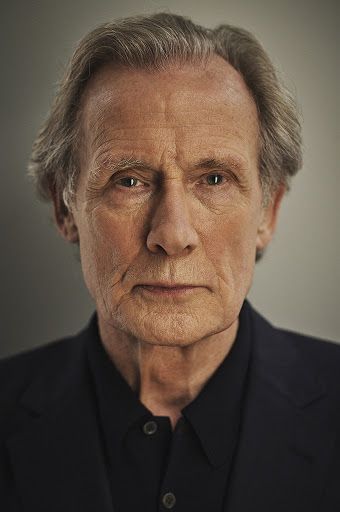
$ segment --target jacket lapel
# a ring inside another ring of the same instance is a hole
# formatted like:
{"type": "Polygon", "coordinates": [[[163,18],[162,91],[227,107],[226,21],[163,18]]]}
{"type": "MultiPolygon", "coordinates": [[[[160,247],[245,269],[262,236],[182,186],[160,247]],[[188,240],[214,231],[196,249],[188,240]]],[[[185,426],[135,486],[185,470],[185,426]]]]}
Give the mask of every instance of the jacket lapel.
{"type": "Polygon", "coordinates": [[[106,512],[113,512],[109,483],[106,474],[105,463],[96,421],[96,414],[89,384],[85,371],[85,361],[83,345],[72,340],[65,341],[77,347],[78,355],[69,355],[67,368],[56,365],[52,368],[45,368],[42,375],[24,394],[22,404],[27,412],[25,427],[7,442],[17,487],[26,511],[33,512],[73,512],[77,510],[88,512],[95,510],[106,512]],[[56,375],[54,368],[58,369],[60,375],[56,375]],[[84,360],[79,362],[76,357],[80,357],[84,360]]]}
{"type": "Polygon", "coordinates": [[[229,512],[243,512],[247,510],[275,510],[275,512],[295,512],[320,510],[318,506],[325,482],[325,472],[331,456],[335,433],[331,431],[330,408],[324,386],[310,367],[310,363],[303,360],[291,337],[272,327],[253,311],[252,316],[254,339],[254,351],[250,370],[248,391],[244,410],[241,434],[225,510],[229,512]]]}

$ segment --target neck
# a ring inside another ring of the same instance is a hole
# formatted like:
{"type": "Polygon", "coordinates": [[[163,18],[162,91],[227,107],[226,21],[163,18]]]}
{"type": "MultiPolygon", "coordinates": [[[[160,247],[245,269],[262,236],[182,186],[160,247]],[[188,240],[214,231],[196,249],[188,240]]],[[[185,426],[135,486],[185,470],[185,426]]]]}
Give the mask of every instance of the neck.
{"type": "Polygon", "coordinates": [[[227,329],[204,338],[186,346],[165,346],[152,344],[139,340],[120,331],[107,324],[99,315],[98,318],[100,335],[105,349],[118,370],[129,385],[139,396],[140,401],[156,416],[169,416],[173,429],[181,414],[181,410],[192,401],[198,394],[229,352],[236,337],[238,326],[238,319],[227,329]]]}

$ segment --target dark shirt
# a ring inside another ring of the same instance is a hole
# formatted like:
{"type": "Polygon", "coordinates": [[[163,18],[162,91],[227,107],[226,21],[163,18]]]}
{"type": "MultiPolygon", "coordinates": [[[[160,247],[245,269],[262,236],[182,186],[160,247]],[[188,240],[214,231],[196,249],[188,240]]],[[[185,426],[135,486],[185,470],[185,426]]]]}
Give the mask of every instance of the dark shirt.
{"type": "Polygon", "coordinates": [[[181,411],[181,416],[173,432],[169,417],[154,416],[142,403],[115,367],[106,352],[99,338],[96,317],[92,324],[92,333],[87,348],[97,401],[99,426],[102,433],[103,447],[106,456],[108,476],[111,486],[113,505],[115,512],[148,512],[172,510],[176,512],[222,512],[227,492],[239,435],[240,421],[244,399],[251,348],[250,322],[247,303],[242,306],[237,337],[229,353],[205,385],[197,397],[181,411]]]}

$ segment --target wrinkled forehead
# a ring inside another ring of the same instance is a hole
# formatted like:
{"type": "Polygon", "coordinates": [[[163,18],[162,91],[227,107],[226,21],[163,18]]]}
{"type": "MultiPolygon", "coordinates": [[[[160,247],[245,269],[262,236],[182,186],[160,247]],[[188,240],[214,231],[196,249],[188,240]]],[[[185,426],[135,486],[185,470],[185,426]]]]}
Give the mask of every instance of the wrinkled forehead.
{"type": "Polygon", "coordinates": [[[183,65],[173,64],[162,70],[150,70],[134,69],[104,64],[89,81],[82,97],[81,122],[86,145],[94,148],[114,132],[118,137],[121,131],[138,129],[139,135],[141,130],[166,129],[174,127],[190,130],[204,131],[208,125],[214,130],[238,131],[243,137],[253,138],[258,131],[258,121],[256,105],[241,75],[225,60],[216,55],[201,64],[188,63],[183,65]]]}

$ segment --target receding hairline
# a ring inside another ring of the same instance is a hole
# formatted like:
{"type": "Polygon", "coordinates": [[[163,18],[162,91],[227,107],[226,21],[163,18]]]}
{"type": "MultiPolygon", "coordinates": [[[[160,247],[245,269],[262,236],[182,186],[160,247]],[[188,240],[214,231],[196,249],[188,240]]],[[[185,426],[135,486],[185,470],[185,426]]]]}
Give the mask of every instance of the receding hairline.
{"type": "Polygon", "coordinates": [[[125,76],[147,77],[148,78],[153,75],[164,75],[164,79],[167,80],[170,78],[172,73],[184,72],[189,69],[196,70],[204,69],[209,72],[208,65],[215,61],[220,63],[221,69],[215,75],[216,78],[225,76],[228,73],[238,80],[240,86],[252,99],[255,106],[257,107],[252,91],[247,85],[243,76],[232,64],[216,53],[212,53],[207,59],[201,60],[194,59],[183,62],[174,60],[169,62],[166,66],[160,69],[156,68],[136,67],[126,65],[114,62],[104,62],[96,69],[88,80],[81,94],[79,103],[78,112],[81,111],[91,92],[91,88],[95,86],[97,82],[105,82],[109,77],[110,81],[115,75],[118,81],[125,76]]]}
{"type": "MultiPolygon", "coordinates": [[[[210,79],[215,80],[221,77],[221,86],[225,86],[226,100],[231,89],[237,93],[248,98],[254,110],[256,126],[259,137],[260,125],[258,108],[251,90],[247,85],[242,74],[227,61],[215,53],[203,62],[196,59],[185,62],[173,61],[168,63],[166,67],[159,69],[137,68],[113,62],[106,62],[99,66],[87,82],[80,99],[77,118],[77,122],[84,142],[85,131],[94,132],[91,142],[92,144],[105,133],[105,116],[109,102],[114,102],[117,110],[111,114],[112,118],[120,114],[120,107],[122,100],[126,100],[126,96],[122,96],[121,81],[133,77],[137,80],[146,78],[145,84],[148,85],[149,75],[162,76],[167,83],[173,72],[177,76],[182,70],[184,77],[187,70],[200,72],[200,70],[206,70],[210,79]],[[92,120],[89,116],[92,101],[95,102],[96,117],[92,120]],[[117,76],[118,95],[111,81],[117,76]],[[209,65],[218,62],[222,68],[213,67],[209,69],[209,65]],[[102,89],[103,98],[102,106],[98,100],[101,94],[102,89]],[[108,90],[112,87],[112,95],[108,95],[108,90]]],[[[224,92],[217,87],[216,92],[222,92],[221,97],[216,97],[216,102],[223,101],[224,92]]],[[[193,81],[192,86],[193,90],[197,90],[197,84],[192,76],[188,79],[193,81]]],[[[141,84],[136,82],[138,92],[141,84]]],[[[132,91],[128,90],[128,97],[131,97],[132,91]]],[[[176,83],[174,89],[178,87],[176,83]]]]}

